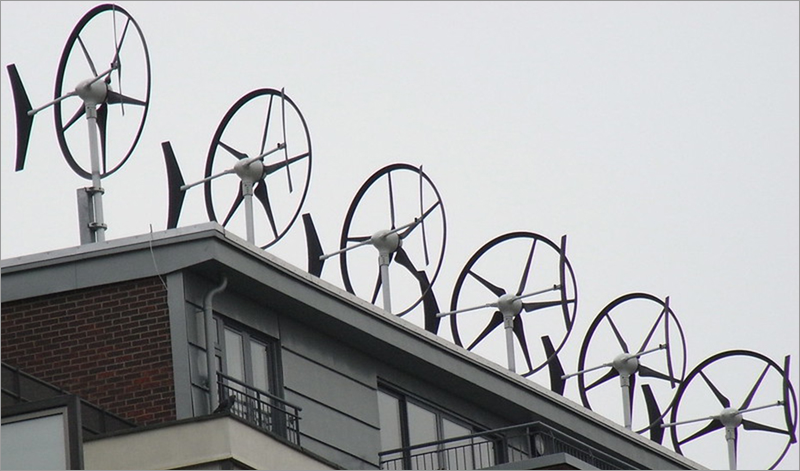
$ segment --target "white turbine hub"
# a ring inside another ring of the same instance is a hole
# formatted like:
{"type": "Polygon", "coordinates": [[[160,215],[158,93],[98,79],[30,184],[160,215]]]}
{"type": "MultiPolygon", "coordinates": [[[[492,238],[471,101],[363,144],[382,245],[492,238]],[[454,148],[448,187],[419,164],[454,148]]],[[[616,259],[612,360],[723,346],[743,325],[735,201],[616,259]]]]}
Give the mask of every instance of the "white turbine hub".
{"type": "Polygon", "coordinates": [[[82,100],[87,104],[96,105],[103,102],[105,99],[107,94],[108,88],[106,84],[103,80],[97,80],[93,82],[94,79],[89,79],[81,82],[75,87],[75,91],[82,100]]]}
{"type": "Polygon", "coordinates": [[[498,308],[505,318],[512,318],[520,313],[522,309],[522,301],[516,296],[508,294],[503,294],[498,299],[498,308]]]}
{"type": "Polygon", "coordinates": [[[395,252],[398,248],[402,246],[402,241],[397,233],[387,230],[381,230],[371,236],[370,241],[375,248],[382,254],[390,254],[395,252]]]}
{"type": "Polygon", "coordinates": [[[264,164],[259,160],[253,160],[248,164],[246,159],[241,159],[234,166],[234,171],[239,178],[243,181],[251,184],[256,182],[262,177],[264,170],[264,164]]]}
{"type": "Polygon", "coordinates": [[[612,365],[617,371],[621,376],[631,376],[638,368],[639,364],[638,359],[636,356],[625,353],[623,353],[614,358],[612,365]]]}
{"type": "Polygon", "coordinates": [[[721,423],[727,428],[734,428],[739,426],[742,422],[742,415],[737,409],[728,407],[724,409],[720,414],[719,418],[721,423]]]}

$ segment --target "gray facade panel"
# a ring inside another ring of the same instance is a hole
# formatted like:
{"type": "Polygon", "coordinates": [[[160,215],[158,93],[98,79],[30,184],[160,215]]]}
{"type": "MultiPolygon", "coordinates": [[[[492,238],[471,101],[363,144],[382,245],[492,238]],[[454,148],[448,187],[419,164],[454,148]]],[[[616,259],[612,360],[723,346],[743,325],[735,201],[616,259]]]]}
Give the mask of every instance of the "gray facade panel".
{"type": "MultiPolygon", "coordinates": [[[[301,407],[301,445],[313,452],[328,459],[336,462],[349,469],[369,469],[378,467],[378,455],[380,448],[380,434],[378,429],[328,407],[294,392],[286,387],[286,400],[301,407]],[[339,456],[347,458],[342,460],[339,456]]],[[[377,408],[377,399],[375,399],[375,408],[377,408]]]]}
{"type": "Polygon", "coordinates": [[[5,273],[0,287],[3,302],[40,296],[77,289],[75,266],[67,265],[53,267],[41,270],[35,270],[19,273],[9,276],[5,273]]]}
{"type": "Polygon", "coordinates": [[[281,329],[281,344],[284,350],[288,350],[299,356],[309,359],[355,381],[372,388],[376,387],[375,372],[376,365],[373,358],[349,345],[348,339],[331,337],[313,329],[308,325],[294,321],[291,312],[280,317],[281,329]]]}
{"type": "Polygon", "coordinates": [[[329,369],[292,352],[284,349],[282,355],[283,362],[284,384],[285,388],[338,412],[342,415],[347,416],[375,427],[379,427],[376,390],[354,381],[339,373],[329,369]]]}
{"type": "Polygon", "coordinates": [[[184,297],[184,281],[181,272],[176,272],[167,276],[167,300],[169,308],[169,316],[171,339],[176,410],[176,418],[181,419],[193,416],[192,403],[192,395],[190,379],[190,370],[188,337],[184,297]]]}

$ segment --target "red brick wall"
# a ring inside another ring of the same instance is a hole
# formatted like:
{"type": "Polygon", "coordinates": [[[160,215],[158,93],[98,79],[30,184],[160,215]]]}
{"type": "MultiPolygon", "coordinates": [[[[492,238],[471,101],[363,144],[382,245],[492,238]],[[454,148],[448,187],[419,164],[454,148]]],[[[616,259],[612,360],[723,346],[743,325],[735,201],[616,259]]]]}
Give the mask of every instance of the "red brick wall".
{"type": "Polygon", "coordinates": [[[3,361],[122,417],[141,425],[163,422],[176,419],[169,321],[166,291],[158,278],[148,278],[11,302],[2,303],[2,357],[3,361]]]}

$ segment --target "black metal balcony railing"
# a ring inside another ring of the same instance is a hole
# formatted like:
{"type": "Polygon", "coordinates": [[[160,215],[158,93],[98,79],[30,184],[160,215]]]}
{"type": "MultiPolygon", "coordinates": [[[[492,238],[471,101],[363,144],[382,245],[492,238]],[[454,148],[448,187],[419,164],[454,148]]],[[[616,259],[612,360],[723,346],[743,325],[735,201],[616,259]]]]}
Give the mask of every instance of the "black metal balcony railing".
{"type": "Polygon", "coordinates": [[[498,429],[386,451],[380,453],[380,463],[381,469],[457,470],[478,469],[505,463],[513,463],[532,458],[559,453],[566,453],[599,469],[636,469],[632,464],[612,457],[539,421],[525,424],[498,429]]]}
{"type": "Polygon", "coordinates": [[[234,378],[218,372],[218,383],[220,403],[231,398],[235,399],[229,410],[234,415],[264,431],[278,436],[298,446],[300,445],[299,414],[301,408],[291,404],[276,396],[246,384],[234,378]]]}

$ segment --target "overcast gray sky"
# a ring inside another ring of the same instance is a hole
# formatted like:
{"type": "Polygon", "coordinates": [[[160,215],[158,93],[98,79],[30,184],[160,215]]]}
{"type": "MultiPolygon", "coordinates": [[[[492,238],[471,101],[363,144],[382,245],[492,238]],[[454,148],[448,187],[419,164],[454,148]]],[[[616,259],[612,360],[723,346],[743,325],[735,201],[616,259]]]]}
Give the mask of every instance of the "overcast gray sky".
{"type": "MultiPolygon", "coordinates": [[[[564,234],[578,286],[578,315],[560,357],[567,372],[575,371],[583,338],[599,310],[623,293],[642,292],[669,299],[686,335],[688,370],[715,353],[733,349],[756,350],[782,365],[785,354],[792,356],[791,379],[798,388],[800,246],[798,2],[323,2],[120,2],[140,25],[149,49],[152,78],[150,109],[140,141],[130,161],[103,182],[108,240],[166,229],[167,185],[160,143],[171,140],[186,182],[202,178],[210,142],[223,116],[236,100],[255,88],[282,88],[303,113],[311,135],[313,154],[311,182],[302,212],[312,213],[326,252],[338,248],[344,215],[359,186],[380,167],[397,162],[422,165],[444,199],[448,236],[442,271],[433,286],[440,306],[447,309],[457,275],[475,251],[492,238],[511,231],[532,231],[557,243],[564,234]]],[[[24,172],[14,172],[15,138],[14,110],[8,76],[2,78],[2,259],[79,245],[75,190],[89,184],[69,169],[56,142],[51,109],[36,116],[24,172]]],[[[68,34],[95,2],[2,2],[2,63],[16,64],[34,108],[52,99],[57,67],[68,34]]],[[[300,221],[269,251],[300,267],[307,266],[303,229],[300,221]]],[[[207,221],[202,190],[189,190],[179,227],[207,221]]],[[[758,432],[746,432],[740,443],[740,467],[760,468],[758,432]]],[[[719,450],[687,450],[686,455],[712,468],[727,468],[723,434],[718,433],[719,450]]],[[[327,263],[322,278],[342,287],[337,261],[327,263]]],[[[796,445],[779,467],[796,470],[799,464],[796,445]]],[[[497,338],[494,361],[504,364],[502,336],[497,338]]],[[[574,378],[564,396],[581,403],[574,378]]],[[[530,339],[539,342],[535,322],[525,325],[530,339]]],[[[719,403],[708,402],[706,415],[719,413],[719,403]]],[[[547,386],[545,370],[530,379],[547,386]]],[[[439,334],[451,340],[449,324],[439,334]]],[[[617,390],[605,400],[619,403],[617,390]]]]}

